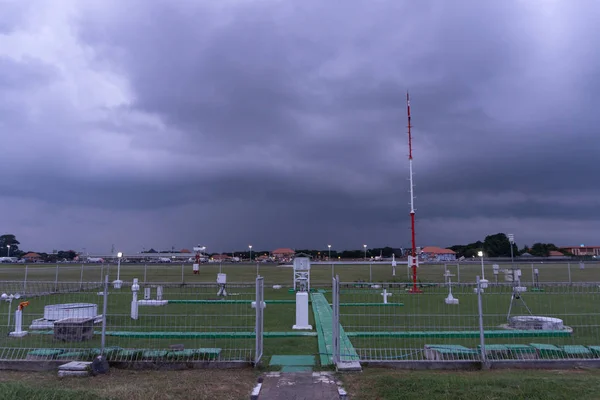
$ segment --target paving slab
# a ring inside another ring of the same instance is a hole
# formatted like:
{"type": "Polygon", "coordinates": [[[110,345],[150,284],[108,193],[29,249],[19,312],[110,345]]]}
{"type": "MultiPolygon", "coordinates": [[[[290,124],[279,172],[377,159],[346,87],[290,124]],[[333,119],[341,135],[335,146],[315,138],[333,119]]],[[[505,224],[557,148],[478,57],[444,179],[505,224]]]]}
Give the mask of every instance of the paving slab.
{"type": "Polygon", "coordinates": [[[340,400],[340,393],[337,383],[331,374],[320,372],[295,372],[291,373],[270,373],[266,374],[261,385],[260,394],[255,398],[262,400],[340,400]]]}

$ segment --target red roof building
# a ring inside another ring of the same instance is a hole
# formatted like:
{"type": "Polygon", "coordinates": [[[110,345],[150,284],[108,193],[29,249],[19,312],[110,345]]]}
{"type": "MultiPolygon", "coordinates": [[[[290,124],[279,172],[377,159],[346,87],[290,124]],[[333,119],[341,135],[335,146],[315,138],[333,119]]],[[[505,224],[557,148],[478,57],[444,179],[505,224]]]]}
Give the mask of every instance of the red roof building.
{"type": "Polygon", "coordinates": [[[271,253],[275,258],[279,260],[292,258],[295,254],[296,253],[293,249],[289,248],[278,248],[280,249],[273,250],[271,253]]]}
{"type": "Polygon", "coordinates": [[[427,261],[456,261],[456,253],[452,250],[438,247],[434,246],[427,246],[422,249],[420,254],[420,258],[427,261]]]}

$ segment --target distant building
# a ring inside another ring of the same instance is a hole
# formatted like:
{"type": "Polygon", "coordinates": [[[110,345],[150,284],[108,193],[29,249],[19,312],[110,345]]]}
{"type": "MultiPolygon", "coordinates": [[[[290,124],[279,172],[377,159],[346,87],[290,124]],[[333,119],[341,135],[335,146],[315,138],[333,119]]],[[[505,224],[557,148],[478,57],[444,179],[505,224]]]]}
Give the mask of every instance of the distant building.
{"type": "Polygon", "coordinates": [[[600,256],[600,246],[568,246],[564,247],[560,247],[560,250],[562,250],[572,254],[576,256],[600,256]]]}
{"type": "Polygon", "coordinates": [[[279,261],[284,260],[288,260],[294,257],[295,253],[296,253],[293,249],[287,248],[278,248],[280,249],[273,250],[271,253],[274,258],[279,261]]]}
{"type": "Polygon", "coordinates": [[[214,255],[210,258],[215,261],[226,262],[231,261],[232,257],[226,254],[216,254],[218,255],[214,255]]]}
{"type": "Polygon", "coordinates": [[[24,260],[27,262],[35,262],[40,261],[42,257],[38,254],[33,252],[30,252],[23,255],[22,258],[24,260]]]}
{"type": "Polygon", "coordinates": [[[549,257],[552,258],[567,258],[562,252],[558,251],[550,251],[549,253],[549,257]]]}
{"type": "Polygon", "coordinates": [[[190,253],[192,252],[188,249],[184,249],[186,248],[182,249],[181,248],[180,253],[190,253]]]}
{"type": "Polygon", "coordinates": [[[456,261],[456,254],[453,250],[432,246],[427,246],[422,249],[419,255],[420,259],[427,261],[442,261],[440,262],[449,261],[456,261]]]}

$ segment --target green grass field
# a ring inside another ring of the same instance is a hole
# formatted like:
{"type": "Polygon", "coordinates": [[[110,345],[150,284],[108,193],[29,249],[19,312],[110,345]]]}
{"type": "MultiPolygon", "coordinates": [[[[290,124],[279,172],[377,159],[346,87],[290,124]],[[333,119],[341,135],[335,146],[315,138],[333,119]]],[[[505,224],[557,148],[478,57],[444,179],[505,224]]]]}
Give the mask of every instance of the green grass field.
{"type": "MultiPolygon", "coordinates": [[[[192,264],[143,264],[122,264],[120,271],[120,279],[127,281],[137,278],[142,282],[214,282],[219,271],[228,274],[229,282],[253,283],[258,271],[268,285],[278,284],[292,285],[293,274],[291,268],[272,264],[243,264],[215,264],[201,264],[199,275],[192,275],[192,264]]],[[[116,279],[117,268],[115,264],[106,265],[94,264],[32,264],[27,266],[19,264],[0,264],[0,281],[23,281],[26,277],[27,281],[64,282],[102,282],[105,274],[109,273],[111,281],[116,279]]],[[[522,282],[531,283],[533,279],[533,269],[539,269],[539,282],[569,282],[569,275],[572,282],[600,282],[600,263],[586,262],[585,269],[580,269],[578,262],[566,263],[514,263],[522,272],[522,282]]],[[[388,264],[333,264],[333,270],[342,282],[366,281],[379,282],[404,282],[409,279],[407,266],[403,264],[396,267],[396,276],[392,276],[392,267],[388,264]]],[[[477,263],[446,263],[447,268],[454,276],[452,282],[474,283],[476,275],[481,275],[481,265],[477,263]]],[[[422,264],[418,270],[418,279],[422,282],[444,282],[445,264],[422,264]]],[[[313,264],[311,271],[311,284],[331,286],[332,267],[328,264],[313,264]]],[[[486,279],[494,281],[493,268],[494,262],[486,261],[484,268],[486,279]]],[[[511,268],[511,263],[498,263],[500,269],[511,268]]],[[[504,280],[504,275],[500,274],[499,281],[504,280]]]]}
{"type": "MultiPolygon", "coordinates": [[[[254,355],[255,311],[250,304],[255,298],[256,265],[204,264],[199,275],[193,275],[190,264],[183,266],[183,280],[181,265],[121,265],[120,278],[126,282],[138,277],[141,283],[171,282],[164,290],[164,300],[217,300],[216,276],[219,270],[228,274],[228,281],[245,284],[230,283],[228,300],[245,301],[220,304],[177,303],[159,307],[139,307],[139,320],[130,319],[132,294],[129,285],[118,291],[110,287],[107,306],[107,333],[106,346],[128,349],[167,349],[174,344],[183,344],[186,349],[222,349],[219,357],[223,360],[250,361],[254,355]],[[201,288],[200,283],[210,284],[201,288]]],[[[481,270],[480,264],[460,265],[461,282],[471,284],[453,287],[454,296],[460,300],[460,305],[445,305],[444,300],[449,290],[442,285],[444,265],[422,265],[419,269],[419,281],[438,283],[432,286],[423,285],[423,294],[413,295],[406,292],[404,284],[408,282],[406,266],[398,266],[395,278],[389,265],[335,265],[335,272],[343,282],[340,303],[366,303],[370,305],[347,305],[340,308],[341,324],[362,359],[389,360],[423,359],[423,347],[428,344],[462,345],[475,350],[480,341],[477,335],[465,336],[465,332],[477,332],[479,328],[477,298],[472,286],[475,277],[481,270]],[[381,289],[360,288],[353,282],[370,280],[374,282],[389,282],[398,284],[388,290],[392,295],[388,301],[402,305],[382,306],[381,289]],[[374,332],[391,332],[397,336],[381,336],[374,332]]],[[[522,297],[533,314],[560,318],[574,330],[572,335],[556,337],[506,335],[486,338],[486,344],[509,344],[600,345],[600,314],[597,309],[600,291],[594,282],[600,282],[600,265],[588,263],[582,271],[577,264],[571,264],[571,281],[588,285],[544,285],[545,292],[525,292],[522,297]]],[[[76,291],[28,297],[30,304],[25,308],[23,329],[27,330],[33,320],[43,317],[45,305],[80,302],[97,304],[101,314],[103,297],[98,295],[100,281],[108,273],[110,282],[116,278],[116,266],[84,265],[68,265],[50,266],[37,264],[27,267],[27,282],[23,265],[0,265],[0,287],[3,292],[49,293],[59,289],[70,289],[76,291]],[[89,287],[89,281],[97,283],[89,287]]],[[[266,301],[287,300],[284,304],[268,303],[265,311],[264,330],[267,334],[264,340],[265,361],[272,354],[319,354],[317,336],[273,337],[273,333],[291,331],[295,321],[294,295],[285,288],[273,289],[274,284],[291,286],[293,271],[289,267],[261,264],[258,271],[265,280],[265,297],[266,301]]],[[[50,331],[34,332],[23,338],[10,338],[6,335],[13,330],[14,323],[8,324],[8,303],[0,303],[0,357],[5,358],[25,358],[32,349],[69,349],[62,357],[72,357],[82,350],[100,348],[100,334],[85,342],[57,342],[50,331]]],[[[482,298],[485,330],[501,330],[500,325],[505,323],[511,296],[509,288],[501,286],[487,288],[482,298]]],[[[534,264],[540,271],[540,282],[568,282],[568,264],[534,264]]],[[[325,289],[325,298],[331,303],[331,265],[315,265],[311,272],[311,285],[325,289]]],[[[522,266],[522,282],[531,288],[531,266],[522,266]]],[[[512,315],[528,314],[519,300],[515,305],[512,315]]],[[[211,358],[210,352],[200,352],[191,356],[195,359],[211,358]]],[[[493,282],[492,264],[486,264],[486,278],[493,282]]],[[[448,264],[448,269],[458,276],[456,264],[448,264]]],[[[160,357],[162,353],[146,353],[144,357],[160,357]]],[[[13,320],[17,301],[12,304],[11,322],[13,320]]],[[[310,323],[315,326],[315,317],[310,309],[310,323]]],[[[136,352],[128,352],[126,357],[141,356],[136,352]]],[[[141,289],[139,299],[144,297],[141,289]]]]}
{"type": "MultiPolygon", "coordinates": [[[[395,370],[367,369],[360,374],[342,375],[341,379],[352,400],[399,400],[421,398],[436,400],[552,400],[575,399],[588,400],[597,399],[600,388],[600,371],[592,370],[550,371],[504,370],[464,372],[399,371],[395,370]]],[[[55,372],[22,372],[4,371],[0,376],[0,398],[4,400],[90,399],[99,400],[161,400],[165,399],[192,400],[210,400],[214,399],[239,400],[246,399],[256,381],[256,372],[248,369],[234,371],[207,369],[183,371],[153,371],[113,370],[110,374],[98,376],[92,379],[62,379],[57,377],[55,372]]]]}

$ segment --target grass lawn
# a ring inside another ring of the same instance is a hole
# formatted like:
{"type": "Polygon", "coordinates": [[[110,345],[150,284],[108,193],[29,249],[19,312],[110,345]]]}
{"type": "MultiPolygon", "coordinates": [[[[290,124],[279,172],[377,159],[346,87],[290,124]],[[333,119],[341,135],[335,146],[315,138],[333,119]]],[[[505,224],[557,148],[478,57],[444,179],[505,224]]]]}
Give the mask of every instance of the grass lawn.
{"type": "MultiPolygon", "coordinates": [[[[372,368],[359,373],[340,376],[351,400],[398,400],[419,398],[434,400],[504,400],[521,399],[534,400],[573,399],[588,400],[597,399],[600,392],[600,371],[594,370],[549,371],[507,370],[465,372],[433,371],[403,371],[372,368]]],[[[247,399],[257,377],[257,372],[249,369],[238,370],[150,371],[112,370],[109,374],[90,378],[58,378],[55,372],[42,373],[34,372],[28,373],[3,371],[0,375],[0,400],[41,400],[54,399],[69,400],[113,399],[117,400],[200,399],[247,399]]]]}
{"type": "Polygon", "coordinates": [[[362,373],[342,376],[345,388],[349,392],[351,400],[393,400],[424,399],[433,400],[437,399],[450,400],[510,400],[514,399],[533,400],[573,399],[586,400],[598,399],[600,391],[600,371],[594,370],[552,371],[506,370],[462,372],[403,371],[374,369],[367,369],[362,373]]]}
{"type": "MultiPolygon", "coordinates": [[[[181,264],[122,264],[120,271],[120,279],[127,281],[137,278],[142,282],[214,282],[219,271],[227,273],[229,282],[249,283],[253,282],[257,274],[256,264],[201,264],[199,275],[192,275],[192,264],[183,264],[183,275],[181,264]]],[[[38,281],[53,282],[58,278],[58,282],[101,282],[105,274],[109,273],[111,281],[116,279],[117,265],[82,264],[32,264],[27,266],[15,264],[0,264],[0,281],[23,281],[27,272],[27,281],[38,281]]],[[[339,275],[342,282],[366,281],[381,282],[408,282],[407,266],[403,264],[396,267],[396,276],[392,276],[392,268],[390,264],[373,264],[334,264],[334,273],[339,275]]],[[[444,264],[453,275],[453,282],[474,283],[476,275],[481,274],[481,264],[474,262],[469,263],[423,264],[419,267],[418,274],[420,282],[444,282],[444,264]]],[[[531,283],[533,268],[539,269],[539,282],[569,282],[569,263],[537,263],[515,263],[522,271],[522,282],[531,283]]],[[[268,264],[259,264],[258,271],[265,279],[265,284],[270,285],[276,284],[293,285],[293,273],[291,268],[268,264]]],[[[586,262],[585,269],[580,269],[578,262],[571,262],[570,267],[571,282],[600,282],[600,262],[586,262]]],[[[316,285],[331,285],[332,270],[331,265],[314,264],[311,269],[311,284],[316,285]]],[[[485,261],[485,274],[488,279],[493,280],[493,262],[485,261]]],[[[499,264],[501,269],[510,268],[510,264],[499,264]]]]}

